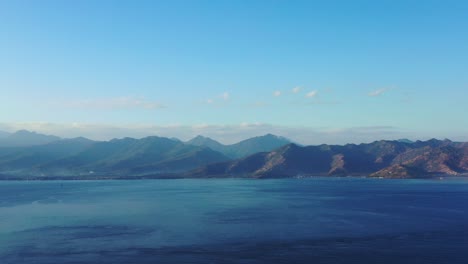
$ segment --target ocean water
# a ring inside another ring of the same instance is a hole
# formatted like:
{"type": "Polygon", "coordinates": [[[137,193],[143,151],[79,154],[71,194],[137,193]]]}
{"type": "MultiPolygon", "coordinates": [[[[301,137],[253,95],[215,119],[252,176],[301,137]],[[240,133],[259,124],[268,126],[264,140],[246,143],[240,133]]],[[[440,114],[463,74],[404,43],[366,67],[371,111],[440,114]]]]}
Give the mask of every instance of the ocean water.
{"type": "Polygon", "coordinates": [[[262,180],[235,179],[96,181],[0,182],[0,264],[34,263],[412,263],[468,263],[468,180],[386,180],[355,178],[311,178],[307,179],[262,180]]]}

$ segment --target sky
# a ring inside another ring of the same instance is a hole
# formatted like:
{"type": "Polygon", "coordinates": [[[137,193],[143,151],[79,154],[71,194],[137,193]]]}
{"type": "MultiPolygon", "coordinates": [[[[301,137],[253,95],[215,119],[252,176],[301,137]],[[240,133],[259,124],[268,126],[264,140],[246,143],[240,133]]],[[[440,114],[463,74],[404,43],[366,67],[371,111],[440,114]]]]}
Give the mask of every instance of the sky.
{"type": "Polygon", "coordinates": [[[414,139],[445,138],[468,142],[468,1],[397,0],[389,1],[274,1],[235,0],[227,1],[180,0],[154,1],[50,1],[0,0],[0,130],[11,132],[21,128],[66,137],[84,136],[103,140],[123,136],[140,137],[155,135],[177,137],[185,140],[200,134],[228,143],[268,133],[274,133],[304,144],[330,143],[335,144],[370,142],[375,140],[405,138],[414,139]]]}

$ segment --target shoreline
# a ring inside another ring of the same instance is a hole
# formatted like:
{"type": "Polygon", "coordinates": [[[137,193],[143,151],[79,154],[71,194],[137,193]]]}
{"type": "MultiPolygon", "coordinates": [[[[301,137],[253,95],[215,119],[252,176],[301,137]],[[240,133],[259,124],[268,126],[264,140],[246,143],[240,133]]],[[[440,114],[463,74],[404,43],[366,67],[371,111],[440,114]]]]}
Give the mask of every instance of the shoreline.
{"type": "Polygon", "coordinates": [[[468,179],[468,174],[461,174],[457,176],[451,175],[439,175],[441,174],[424,177],[405,177],[407,178],[399,177],[373,177],[366,175],[333,176],[319,175],[284,177],[267,177],[263,178],[243,176],[224,175],[217,177],[185,177],[180,175],[136,176],[105,176],[93,177],[67,176],[48,176],[24,177],[0,175],[0,181],[67,181],[109,181],[120,180],[124,181],[139,180],[162,180],[195,179],[245,179],[258,180],[291,179],[312,179],[316,178],[325,179],[356,178],[366,179],[387,180],[443,180],[464,179],[468,179]]]}

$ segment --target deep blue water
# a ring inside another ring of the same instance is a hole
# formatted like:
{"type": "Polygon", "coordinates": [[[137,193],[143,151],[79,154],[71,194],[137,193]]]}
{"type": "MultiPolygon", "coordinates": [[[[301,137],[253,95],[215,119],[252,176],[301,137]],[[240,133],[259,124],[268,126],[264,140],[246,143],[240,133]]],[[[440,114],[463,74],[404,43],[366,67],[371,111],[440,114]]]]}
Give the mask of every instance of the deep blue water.
{"type": "Polygon", "coordinates": [[[309,179],[262,180],[225,179],[213,180],[77,181],[31,182],[0,182],[0,263],[211,263],[445,263],[468,263],[468,180],[386,180],[351,178],[313,178],[309,179]]]}

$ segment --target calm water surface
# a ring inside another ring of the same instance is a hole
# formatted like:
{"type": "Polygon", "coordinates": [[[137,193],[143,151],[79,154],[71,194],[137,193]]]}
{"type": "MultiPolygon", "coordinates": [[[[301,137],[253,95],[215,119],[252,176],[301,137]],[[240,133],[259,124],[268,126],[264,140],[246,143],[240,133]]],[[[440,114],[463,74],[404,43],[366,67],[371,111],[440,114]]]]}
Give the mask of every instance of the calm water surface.
{"type": "Polygon", "coordinates": [[[385,180],[350,178],[314,178],[310,179],[263,180],[228,179],[210,180],[79,181],[29,182],[0,182],[0,263],[211,263],[468,263],[468,180],[385,180]]]}

